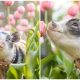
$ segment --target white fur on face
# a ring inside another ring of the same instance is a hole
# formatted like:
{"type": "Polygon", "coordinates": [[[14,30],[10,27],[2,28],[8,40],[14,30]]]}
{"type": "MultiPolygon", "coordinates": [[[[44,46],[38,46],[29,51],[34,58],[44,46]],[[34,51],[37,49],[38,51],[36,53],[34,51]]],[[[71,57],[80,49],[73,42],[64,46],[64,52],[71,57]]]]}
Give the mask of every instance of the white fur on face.
{"type": "Polygon", "coordinates": [[[15,55],[14,53],[15,49],[15,47],[14,45],[11,49],[9,46],[8,42],[6,40],[8,34],[9,36],[9,34],[2,32],[0,32],[0,41],[2,41],[3,42],[5,46],[2,48],[0,48],[0,59],[3,60],[7,61],[11,61],[15,55]]]}

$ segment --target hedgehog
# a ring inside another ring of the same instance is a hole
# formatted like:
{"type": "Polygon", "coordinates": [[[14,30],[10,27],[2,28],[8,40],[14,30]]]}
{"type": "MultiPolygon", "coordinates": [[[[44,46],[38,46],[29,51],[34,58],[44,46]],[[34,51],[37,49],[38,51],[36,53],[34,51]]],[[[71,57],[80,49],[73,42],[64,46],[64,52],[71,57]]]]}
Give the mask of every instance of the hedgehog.
{"type": "Polygon", "coordinates": [[[72,61],[73,61],[76,67],[80,69],[80,19],[78,18],[69,18],[71,19],[62,20],[64,21],[57,22],[53,20],[50,22],[49,23],[47,29],[47,34],[48,38],[53,45],[54,45],[65,52],[66,53],[68,58],[72,61]]]}
{"type": "Polygon", "coordinates": [[[11,63],[14,64],[24,63],[26,54],[26,50],[25,47],[26,41],[20,38],[19,32],[17,32],[11,33],[13,34],[4,31],[0,31],[0,78],[5,78],[5,72],[6,70],[6,73],[9,68],[9,66],[11,63]]]}

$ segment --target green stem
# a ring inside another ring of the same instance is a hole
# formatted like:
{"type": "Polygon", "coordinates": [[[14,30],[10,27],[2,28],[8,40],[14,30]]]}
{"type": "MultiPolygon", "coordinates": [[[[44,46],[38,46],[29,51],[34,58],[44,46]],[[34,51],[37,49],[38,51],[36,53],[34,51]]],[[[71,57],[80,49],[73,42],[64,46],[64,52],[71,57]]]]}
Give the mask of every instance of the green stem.
{"type": "Polygon", "coordinates": [[[47,12],[47,11],[45,11],[45,19],[46,27],[48,23],[47,12]]]}
{"type": "Polygon", "coordinates": [[[10,13],[10,7],[8,5],[7,10],[7,21],[10,13]]]}
{"type": "MultiPolygon", "coordinates": [[[[39,21],[36,25],[36,29],[35,29],[34,33],[30,39],[30,42],[28,46],[27,46],[26,53],[28,53],[32,43],[35,37],[38,30],[39,21]]],[[[27,45],[27,41],[26,44],[27,45]]]]}
{"type": "Polygon", "coordinates": [[[49,79],[50,79],[52,72],[52,67],[51,65],[49,75],[49,79]]]}
{"type": "Polygon", "coordinates": [[[39,74],[39,80],[41,77],[41,44],[39,40],[39,59],[40,61],[39,66],[39,71],[40,69],[39,74]]]}
{"type": "Polygon", "coordinates": [[[32,26],[34,26],[34,22],[33,19],[34,18],[30,19],[30,22],[32,26]]]}

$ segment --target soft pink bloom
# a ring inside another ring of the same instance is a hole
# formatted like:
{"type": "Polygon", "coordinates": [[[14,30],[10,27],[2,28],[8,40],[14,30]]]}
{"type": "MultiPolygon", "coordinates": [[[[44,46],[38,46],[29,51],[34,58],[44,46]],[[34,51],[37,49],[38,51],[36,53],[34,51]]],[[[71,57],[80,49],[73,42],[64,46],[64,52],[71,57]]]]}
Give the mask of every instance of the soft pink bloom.
{"type": "Polygon", "coordinates": [[[76,16],[79,12],[79,7],[76,5],[71,6],[70,9],[69,7],[67,12],[68,14],[68,15],[72,16],[76,16]]]}
{"type": "Polygon", "coordinates": [[[19,6],[17,9],[18,12],[22,14],[26,11],[25,10],[24,6],[19,6]]]}
{"type": "Polygon", "coordinates": [[[4,25],[6,26],[4,27],[6,31],[10,31],[11,29],[11,25],[7,24],[8,25],[4,25]]]}
{"type": "Polygon", "coordinates": [[[28,20],[26,19],[21,19],[20,22],[21,25],[24,26],[28,26],[28,20]]]}
{"type": "Polygon", "coordinates": [[[31,19],[35,17],[35,12],[28,12],[27,15],[28,19],[31,19]]]}
{"type": "Polygon", "coordinates": [[[40,7],[40,11],[44,13],[45,10],[41,4],[40,7]]]}
{"type": "Polygon", "coordinates": [[[10,14],[8,18],[8,23],[11,25],[15,25],[15,22],[14,15],[10,14]]]}
{"type": "Polygon", "coordinates": [[[18,11],[15,11],[14,16],[15,19],[20,19],[22,17],[22,13],[21,15],[18,11]]]}
{"type": "Polygon", "coordinates": [[[31,29],[31,26],[27,25],[29,26],[25,26],[17,25],[16,27],[17,31],[21,31],[25,32],[31,29]]]}
{"type": "Polygon", "coordinates": [[[16,21],[15,23],[15,19],[11,19],[13,20],[9,20],[9,24],[11,25],[15,25],[16,21]]]}
{"type": "Polygon", "coordinates": [[[22,26],[21,25],[17,25],[16,28],[18,31],[22,31],[22,26]]]}
{"type": "Polygon", "coordinates": [[[10,14],[8,18],[10,20],[14,19],[14,15],[10,14]]]}
{"type": "Polygon", "coordinates": [[[40,28],[39,26],[40,35],[41,37],[46,35],[46,29],[44,21],[40,21],[40,28]]]}
{"type": "Polygon", "coordinates": [[[41,10],[49,10],[53,8],[53,2],[49,1],[41,1],[41,10]]]}
{"type": "Polygon", "coordinates": [[[26,6],[26,10],[30,12],[31,12],[35,11],[35,7],[34,3],[28,3],[26,6]]]}
{"type": "Polygon", "coordinates": [[[4,19],[4,14],[2,13],[0,13],[0,19],[4,19]]]}
{"type": "Polygon", "coordinates": [[[12,6],[14,3],[14,1],[3,1],[4,5],[8,6],[12,6]]]}

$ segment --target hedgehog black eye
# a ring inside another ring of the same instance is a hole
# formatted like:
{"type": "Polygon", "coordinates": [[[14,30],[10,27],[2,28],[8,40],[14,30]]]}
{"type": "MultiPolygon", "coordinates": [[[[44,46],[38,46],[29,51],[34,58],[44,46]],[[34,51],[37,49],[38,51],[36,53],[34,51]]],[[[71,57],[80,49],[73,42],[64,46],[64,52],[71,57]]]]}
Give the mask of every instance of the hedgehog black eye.
{"type": "Polygon", "coordinates": [[[70,20],[66,23],[67,29],[72,35],[80,36],[80,20],[78,19],[72,19],[70,20]]]}
{"type": "Polygon", "coordinates": [[[11,41],[11,38],[9,34],[6,38],[6,41],[11,41]]]}
{"type": "Polygon", "coordinates": [[[78,26],[78,23],[74,22],[76,23],[71,24],[74,26],[78,26]]]}

